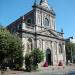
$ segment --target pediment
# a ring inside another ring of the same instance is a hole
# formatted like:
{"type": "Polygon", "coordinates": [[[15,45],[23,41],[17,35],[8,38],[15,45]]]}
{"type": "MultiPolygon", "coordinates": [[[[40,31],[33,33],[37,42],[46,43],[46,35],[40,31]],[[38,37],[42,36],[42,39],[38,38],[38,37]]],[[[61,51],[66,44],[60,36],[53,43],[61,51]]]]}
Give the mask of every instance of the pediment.
{"type": "Polygon", "coordinates": [[[58,38],[62,38],[62,36],[60,36],[58,32],[51,30],[44,31],[46,30],[43,31],[39,33],[46,36],[48,36],[58,38]]]}
{"type": "Polygon", "coordinates": [[[40,34],[53,37],[56,37],[54,34],[49,31],[43,31],[38,34],[40,34]]]}

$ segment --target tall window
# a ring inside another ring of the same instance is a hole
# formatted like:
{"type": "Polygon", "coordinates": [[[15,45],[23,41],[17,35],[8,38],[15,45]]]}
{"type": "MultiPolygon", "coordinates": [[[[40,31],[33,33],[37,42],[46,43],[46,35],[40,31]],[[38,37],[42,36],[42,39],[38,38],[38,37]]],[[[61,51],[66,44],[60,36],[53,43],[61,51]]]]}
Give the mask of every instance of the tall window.
{"type": "Polygon", "coordinates": [[[25,27],[33,29],[34,25],[33,26],[32,19],[30,18],[28,19],[27,20],[26,24],[27,22],[27,26],[25,27]]]}
{"type": "Polygon", "coordinates": [[[27,52],[31,52],[32,48],[32,40],[33,39],[29,38],[27,44],[27,52]]]}
{"type": "Polygon", "coordinates": [[[49,26],[49,21],[46,17],[44,21],[44,26],[47,26],[45,27],[49,26]]]}
{"type": "Polygon", "coordinates": [[[22,29],[22,25],[20,23],[17,27],[17,29],[22,29]]]}
{"type": "Polygon", "coordinates": [[[28,19],[27,22],[27,24],[32,24],[32,19],[28,19]]]}
{"type": "Polygon", "coordinates": [[[62,50],[62,44],[59,44],[59,53],[60,53],[64,52],[62,50]]]}

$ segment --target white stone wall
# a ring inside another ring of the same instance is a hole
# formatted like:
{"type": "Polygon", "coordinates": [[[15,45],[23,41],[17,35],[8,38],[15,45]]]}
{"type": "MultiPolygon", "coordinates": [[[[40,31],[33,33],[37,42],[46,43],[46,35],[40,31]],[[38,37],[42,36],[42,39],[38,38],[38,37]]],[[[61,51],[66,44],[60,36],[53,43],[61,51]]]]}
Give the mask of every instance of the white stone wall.
{"type": "MultiPolygon", "coordinates": [[[[36,25],[45,27],[44,24],[45,17],[46,18],[49,20],[49,24],[48,28],[54,30],[55,30],[55,18],[49,13],[44,11],[37,8],[36,11],[36,25]]],[[[37,31],[41,30],[41,28],[39,27],[37,27],[37,31]]]]}
{"type": "Polygon", "coordinates": [[[34,32],[34,29],[30,28],[29,29],[24,21],[22,24],[22,29],[28,31],[34,32]]]}
{"type": "MultiPolygon", "coordinates": [[[[63,41],[53,38],[42,36],[37,36],[37,48],[40,48],[38,49],[43,50],[45,58],[44,56],[44,63],[46,60],[46,50],[49,48],[51,51],[51,60],[53,64],[54,65],[58,65],[60,60],[61,61],[65,64],[66,60],[65,46],[65,43],[63,46],[63,52],[61,55],[59,52],[59,42],[61,42],[62,44],[63,41]]],[[[44,27],[44,19],[47,18],[48,18],[49,22],[49,27],[47,27],[53,30],[55,30],[55,17],[52,17],[54,16],[50,13],[44,11],[37,8],[35,12],[35,16],[34,14],[35,20],[35,24],[38,25],[38,26],[36,27],[36,31],[38,32],[44,30],[43,28],[38,27],[39,26],[42,26],[44,27]]],[[[25,56],[27,48],[27,41],[30,36],[32,39],[32,37],[35,38],[34,36],[29,34],[25,34],[25,37],[22,37],[22,41],[24,46],[24,51],[23,55],[25,56]]],[[[22,29],[27,30],[33,32],[35,28],[33,30],[31,29],[26,28],[26,24],[24,23],[23,22],[22,26],[23,24],[22,29]]],[[[33,49],[34,47],[35,49],[35,43],[33,38],[33,49]]],[[[48,36],[52,35],[54,36],[54,35],[50,33],[51,34],[44,34],[46,35],[50,35],[48,36]]]]}
{"type": "MultiPolygon", "coordinates": [[[[24,49],[23,52],[23,56],[24,58],[26,53],[27,47],[27,38],[23,38],[22,36],[22,44],[24,49]]],[[[25,68],[25,61],[23,61],[23,67],[21,68],[25,68]]]]}
{"type": "MultiPolygon", "coordinates": [[[[61,55],[59,52],[59,41],[58,43],[59,39],[56,43],[55,39],[54,42],[52,38],[52,40],[48,40],[48,38],[46,39],[40,39],[40,37],[37,41],[37,48],[40,48],[38,49],[43,50],[44,54],[44,60],[42,64],[43,66],[43,64],[46,60],[46,50],[49,48],[51,51],[51,60],[53,64],[54,65],[58,65],[60,60],[61,61],[63,62],[64,65],[66,62],[66,57],[65,48],[65,44],[63,44],[63,53],[61,55]]],[[[27,44],[28,38],[29,37],[25,38],[26,37],[22,38],[23,46],[24,44],[24,50],[23,55],[24,57],[27,51],[27,44]]],[[[34,39],[33,41],[33,49],[35,45],[34,43],[34,39]]]]}

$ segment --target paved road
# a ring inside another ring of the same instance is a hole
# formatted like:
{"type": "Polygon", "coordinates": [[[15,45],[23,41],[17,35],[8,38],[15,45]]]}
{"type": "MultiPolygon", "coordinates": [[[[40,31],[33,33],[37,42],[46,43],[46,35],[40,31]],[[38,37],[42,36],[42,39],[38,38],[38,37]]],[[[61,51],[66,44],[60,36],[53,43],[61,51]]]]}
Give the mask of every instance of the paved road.
{"type": "Polygon", "coordinates": [[[75,66],[71,66],[61,67],[50,66],[48,67],[44,67],[46,68],[40,67],[37,72],[29,72],[15,71],[9,71],[5,72],[5,74],[3,75],[75,75],[75,66]]]}

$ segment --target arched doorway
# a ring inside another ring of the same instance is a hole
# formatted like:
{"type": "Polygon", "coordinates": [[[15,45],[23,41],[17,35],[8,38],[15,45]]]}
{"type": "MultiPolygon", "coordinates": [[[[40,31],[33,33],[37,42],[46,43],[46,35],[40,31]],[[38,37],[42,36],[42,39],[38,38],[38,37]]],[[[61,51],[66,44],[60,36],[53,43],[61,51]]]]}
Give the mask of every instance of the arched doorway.
{"type": "Polygon", "coordinates": [[[48,63],[48,65],[51,65],[51,51],[52,50],[48,49],[46,51],[46,60],[48,63]]]}

